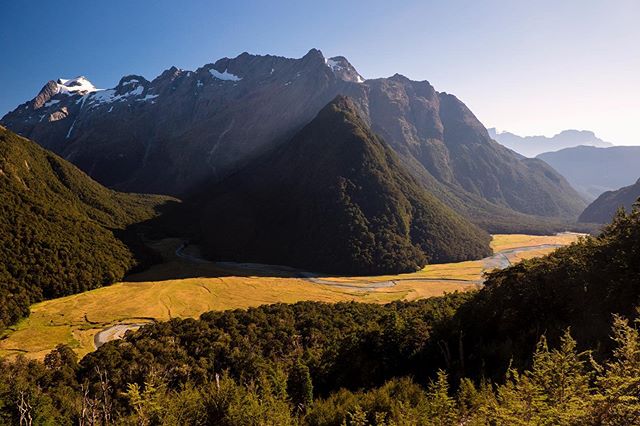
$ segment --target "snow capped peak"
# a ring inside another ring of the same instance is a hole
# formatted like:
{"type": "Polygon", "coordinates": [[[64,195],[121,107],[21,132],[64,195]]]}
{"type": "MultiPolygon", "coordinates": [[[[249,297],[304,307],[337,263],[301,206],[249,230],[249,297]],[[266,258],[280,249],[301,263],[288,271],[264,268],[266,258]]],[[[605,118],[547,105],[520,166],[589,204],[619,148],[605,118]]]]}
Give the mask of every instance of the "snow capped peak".
{"type": "Polygon", "coordinates": [[[94,92],[100,90],[95,87],[85,76],[81,76],[71,79],[63,79],[61,78],[57,80],[58,93],[70,95],[79,94],[84,94],[94,92]]]}

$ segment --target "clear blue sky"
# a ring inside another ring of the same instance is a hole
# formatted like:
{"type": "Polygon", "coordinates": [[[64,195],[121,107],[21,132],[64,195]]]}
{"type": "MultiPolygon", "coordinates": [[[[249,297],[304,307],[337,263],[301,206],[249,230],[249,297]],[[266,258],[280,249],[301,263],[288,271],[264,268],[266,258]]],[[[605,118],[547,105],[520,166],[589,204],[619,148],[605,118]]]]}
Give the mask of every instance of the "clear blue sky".
{"type": "Polygon", "coordinates": [[[389,76],[397,72],[414,79],[429,80],[437,89],[458,95],[486,125],[523,134],[551,134],[566,128],[591,129],[605,139],[620,144],[640,144],[640,0],[598,0],[376,1],[242,1],[210,1],[120,0],[98,1],[4,0],[0,2],[0,82],[0,116],[35,95],[48,79],[86,75],[97,87],[113,87],[122,75],[136,73],[151,79],[172,65],[191,70],[224,56],[235,56],[242,52],[299,57],[315,46],[327,56],[345,55],[365,78],[389,76]]]}

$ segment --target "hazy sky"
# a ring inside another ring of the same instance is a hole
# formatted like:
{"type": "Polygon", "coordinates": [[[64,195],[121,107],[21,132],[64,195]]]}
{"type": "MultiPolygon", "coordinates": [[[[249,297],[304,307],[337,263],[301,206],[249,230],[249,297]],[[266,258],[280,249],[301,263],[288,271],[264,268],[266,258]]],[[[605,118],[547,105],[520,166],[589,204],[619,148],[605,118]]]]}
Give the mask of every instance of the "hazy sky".
{"type": "Polygon", "coordinates": [[[191,70],[224,56],[232,57],[242,52],[300,57],[312,47],[320,48],[326,56],[345,55],[365,78],[389,76],[397,72],[417,80],[429,80],[437,90],[453,93],[463,100],[487,127],[496,127],[523,135],[552,134],[567,128],[594,130],[601,138],[619,144],[640,144],[640,0],[624,0],[394,1],[303,1],[177,1],[173,0],[43,1],[0,0],[0,115],[31,99],[48,79],[86,75],[97,87],[113,87],[122,75],[136,73],[151,79],[172,65],[191,70]]]}

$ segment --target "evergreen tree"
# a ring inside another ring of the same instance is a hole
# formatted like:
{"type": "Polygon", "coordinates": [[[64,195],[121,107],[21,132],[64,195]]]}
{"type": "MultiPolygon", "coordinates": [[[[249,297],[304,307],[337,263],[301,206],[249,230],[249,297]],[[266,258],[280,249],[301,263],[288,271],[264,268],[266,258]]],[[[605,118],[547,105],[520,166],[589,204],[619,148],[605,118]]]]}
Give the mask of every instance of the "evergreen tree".
{"type": "MultiPolygon", "coordinates": [[[[613,340],[617,343],[613,359],[607,363],[604,370],[597,380],[597,392],[594,398],[594,408],[591,419],[593,423],[605,425],[640,424],[640,334],[637,328],[630,325],[628,320],[615,315],[613,329],[613,340]]],[[[640,322],[636,320],[636,325],[640,322]]]]}
{"type": "Polygon", "coordinates": [[[308,368],[299,358],[293,366],[288,378],[287,390],[292,402],[297,409],[303,412],[313,403],[313,388],[311,376],[308,368]]]}

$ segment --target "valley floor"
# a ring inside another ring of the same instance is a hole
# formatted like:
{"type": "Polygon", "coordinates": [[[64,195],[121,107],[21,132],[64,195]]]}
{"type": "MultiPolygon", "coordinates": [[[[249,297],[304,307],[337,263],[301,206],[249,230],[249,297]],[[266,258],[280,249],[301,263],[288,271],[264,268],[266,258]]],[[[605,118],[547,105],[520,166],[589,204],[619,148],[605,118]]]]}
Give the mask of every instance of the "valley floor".
{"type": "Polygon", "coordinates": [[[564,233],[551,236],[509,235],[493,235],[492,245],[495,255],[482,260],[448,264],[430,265],[415,273],[389,276],[359,277],[345,277],[323,276],[282,267],[267,265],[207,262],[200,257],[196,246],[185,246],[181,240],[167,239],[154,243],[152,247],[162,253],[166,261],[144,272],[128,277],[127,281],[80,294],[39,303],[32,306],[30,316],[6,332],[0,339],[0,355],[10,356],[22,353],[28,357],[41,359],[59,343],[69,344],[81,357],[110,340],[121,338],[127,330],[138,328],[149,322],[166,320],[177,317],[196,317],[207,311],[243,308],[281,302],[288,303],[311,300],[329,302],[350,301],[385,303],[396,300],[413,300],[441,295],[450,292],[471,290],[482,284],[484,272],[496,268],[503,268],[524,259],[547,254],[555,248],[575,241],[580,234],[564,233]]]}

